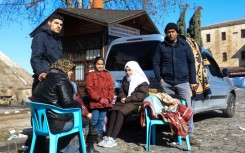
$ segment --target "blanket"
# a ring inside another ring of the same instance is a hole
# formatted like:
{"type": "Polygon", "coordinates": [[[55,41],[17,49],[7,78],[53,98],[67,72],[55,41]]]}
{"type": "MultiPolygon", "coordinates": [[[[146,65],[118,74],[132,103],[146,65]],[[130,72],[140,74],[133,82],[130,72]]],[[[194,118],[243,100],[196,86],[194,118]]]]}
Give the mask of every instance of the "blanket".
{"type": "Polygon", "coordinates": [[[194,91],[192,92],[192,96],[195,97],[196,100],[204,100],[204,99],[207,95],[211,94],[211,91],[209,87],[209,83],[208,83],[206,71],[204,66],[210,64],[204,54],[202,53],[201,52],[198,45],[192,38],[186,37],[186,40],[192,49],[194,55],[195,61],[196,73],[197,87],[196,91],[194,91]]]}
{"type": "Polygon", "coordinates": [[[176,101],[175,99],[171,99],[171,97],[166,97],[165,93],[164,92],[164,96],[158,93],[158,94],[149,96],[144,100],[142,105],[141,108],[140,122],[142,127],[146,126],[145,115],[150,115],[150,118],[155,119],[161,119],[165,122],[169,122],[170,123],[170,127],[172,132],[177,135],[183,136],[187,135],[188,131],[188,128],[187,123],[190,117],[191,115],[192,117],[192,110],[189,109],[189,108],[182,104],[178,103],[177,107],[174,112],[172,111],[168,111],[164,109],[164,105],[166,105],[166,103],[175,103],[176,101]],[[145,114],[145,108],[149,107],[147,108],[149,108],[148,114],[145,114]],[[165,100],[166,100],[167,98],[168,102],[165,102],[161,101],[161,98],[165,100]],[[161,96],[160,99],[157,97],[161,96]]]}

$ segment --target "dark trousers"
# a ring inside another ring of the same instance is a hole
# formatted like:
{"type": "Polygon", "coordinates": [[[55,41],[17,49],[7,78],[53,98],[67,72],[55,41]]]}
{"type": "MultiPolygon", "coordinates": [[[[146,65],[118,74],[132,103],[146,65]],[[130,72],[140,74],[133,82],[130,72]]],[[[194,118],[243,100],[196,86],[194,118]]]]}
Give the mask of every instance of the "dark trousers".
{"type": "Polygon", "coordinates": [[[32,91],[33,93],[34,88],[37,86],[40,81],[38,80],[38,76],[36,75],[31,76],[33,77],[32,91]]]}
{"type": "Polygon", "coordinates": [[[124,120],[125,116],[124,115],[121,111],[117,110],[113,110],[111,113],[111,115],[109,121],[108,129],[106,135],[111,137],[113,138],[117,138],[118,135],[122,127],[124,120]]]}
{"type": "MultiPolygon", "coordinates": [[[[91,124],[89,120],[85,117],[82,117],[82,121],[83,127],[84,129],[88,124],[89,126],[89,131],[87,136],[86,141],[87,146],[93,146],[94,142],[97,140],[98,134],[97,128],[91,124]]],[[[48,152],[48,146],[46,146],[46,137],[44,136],[37,136],[37,138],[35,148],[35,153],[41,153],[48,152]]],[[[77,132],[76,134],[75,132],[74,134],[63,137],[59,139],[58,146],[58,151],[61,150],[62,150],[68,146],[70,142],[74,139],[74,137],[78,136],[77,132]]],[[[65,131],[69,130],[66,127],[65,131]]]]}

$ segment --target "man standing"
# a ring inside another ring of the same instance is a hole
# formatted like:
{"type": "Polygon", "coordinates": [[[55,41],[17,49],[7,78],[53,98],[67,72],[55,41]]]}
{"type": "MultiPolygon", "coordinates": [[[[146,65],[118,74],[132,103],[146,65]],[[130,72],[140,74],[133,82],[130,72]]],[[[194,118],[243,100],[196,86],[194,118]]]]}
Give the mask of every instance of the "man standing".
{"type": "MultiPolygon", "coordinates": [[[[185,38],[178,35],[178,28],[176,24],[172,23],[168,23],[165,28],[165,32],[166,36],[164,41],[158,46],[154,56],[153,61],[154,71],[156,79],[160,82],[163,89],[167,94],[176,94],[180,96],[186,100],[188,107],[192,109],[191,100],[191,90],[195,90],[197,85],[196,81],[196,77],[195,62],[193,53],[190,47],[186,41],[185,38]]],[[[188,123],[189,132],[188,133],[190,137],[190,143],[193,145],[197,143],[197,142],[193,136],[193,127],[194,129],[193,120],[193,115],[188,123]]]]}
{"type": "Polygon", "coordinates": [[[34,36],[32,42],[31,49],[32,47],[32,53],[30,62],[34,73],[33,77],[34,79],[32,87],[32,91],[34,89],[39,82],[46,78],[46,76],[49,71],[49,66],[59,59],[63,58],[62,57],[62,44],[59,35],[61,31],[63,24],[64,19],[61,15],[57,14],[52,14],[48,20],[47,24],[42,27],[41,28],[34,36]]]}

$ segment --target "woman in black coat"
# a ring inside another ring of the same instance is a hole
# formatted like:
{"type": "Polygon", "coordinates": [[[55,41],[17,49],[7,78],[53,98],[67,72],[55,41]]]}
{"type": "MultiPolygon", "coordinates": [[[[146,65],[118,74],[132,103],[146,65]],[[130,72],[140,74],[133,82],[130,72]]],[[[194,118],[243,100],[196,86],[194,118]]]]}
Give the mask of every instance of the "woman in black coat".
{"type": "Polygon", "coordinates": [[[123,78],[122,87],[119,92],[118,98],[118,102],[113,106],[106,135],[100,143],[98,143],[99,146],[108,147],[113,147],[117,145],[115,139],[118,135],[120,131],[124,121],[124,118],[131,112],[139,107],[142,103],[144,99],[148,96],[149,92],[148,86],[149,82],[147,78],[137,62],[133,61],[128,61],[125,66],[125,70],[126,76],[123,78]]]}
{"type": "MultiPolygon", "coordinates": [[[[33,91],[33,100],[37,102],[41,102],[57,106],[63,108],[80,108],[82,109],[80,104],[76,100],[76,95],[75,90],[68,76],[72,74],[75,69],[75,64],[68,60],[64,59],[60,59],[51,65],[51,70],[47,75],[46,79],[40,81],[33,91]]],[[[67,131],[73,128],[73,114],[57,114],[51,110],[47,110],[47,116],[50,129],[52,133],[58,133],[62,131],[67,131]]],[[[90,153],[100,153],[94,149],[94,143],[98,135],[97,130],[95,126],[90,125],[89,133],[86,140],[87,146],[87,152],[90,153]]],[[[59,142],[58,149],[62,152],[67,152],[66,149],[68,145],[71,140],[75,135],[70,135],[63,138],[59,142]]],[[[83,128],[90,122],[87,116],[82,116],[83,128]]]]}

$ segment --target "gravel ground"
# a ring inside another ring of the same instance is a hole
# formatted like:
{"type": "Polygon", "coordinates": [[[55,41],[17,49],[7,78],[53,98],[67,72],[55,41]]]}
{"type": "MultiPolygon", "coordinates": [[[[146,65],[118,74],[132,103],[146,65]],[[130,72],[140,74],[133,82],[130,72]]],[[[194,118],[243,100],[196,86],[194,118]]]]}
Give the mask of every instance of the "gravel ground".
{"type": "MultiPolygon", "coordinates": [[[[221,111],[211,111],[194,115],[195,135],[198,141],[199,141],[199,145],[193,146],[190,152],[201,153],[219,152],[226,153],[232,153],[234,152],[245,153],[245,90],[237,90],[237,98],[236,113],[233,118],[224,118],[221,111]]],[[[139,125],[139,119],[135,116],[133,116],[128,118],[121,131],[118,138],[116,139],[118,144],[115,148],[107,148],[95,147],[102,153],[138,153],[145,152],[145,128],[141,128],[139,125]]],[[[154,153],[163,152],[173,153],[180,152],[189,152],[185,150],[186,146],[183,140],[183,146],[176,145],[169,141],[171,136],[171,134],[168,127],[158,126],[157,129],[157,138],[156,145],[151,145],[150,152],[154,153]]],[[[5,129],[30,130],[30,115],[27,110],[22,113],[18,114],[8,115],[1,114],[0,123],[0,130],[5,129]]],[[[0,153],[6,152],[10,152],[17,153],[10,147],[12,144],[12,148],[21,147],[26,139],[21,140],[16,139],[10,141],[0,142],[0,153]]]]}

